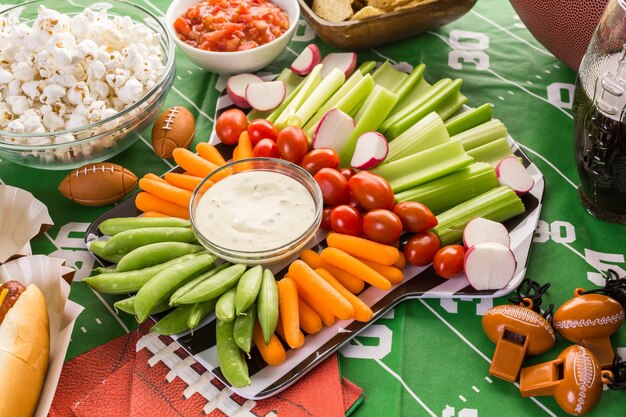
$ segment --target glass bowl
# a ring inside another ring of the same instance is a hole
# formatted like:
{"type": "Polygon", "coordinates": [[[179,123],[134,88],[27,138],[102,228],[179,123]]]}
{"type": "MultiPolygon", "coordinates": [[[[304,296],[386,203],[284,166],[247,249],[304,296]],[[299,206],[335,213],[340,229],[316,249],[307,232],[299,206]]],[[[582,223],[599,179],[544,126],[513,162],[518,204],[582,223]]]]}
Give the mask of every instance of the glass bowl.
{"type": "Polygon", "coordinates": [[[195,233],[199,242],[212,253],[228,262],[252,265],[262,264],[264,265],[276,263],[303,249],[306,244],[312,239],[318,229],[322,219],[323,203],[321,191],[316,181],[307,171],[296,165],[287,161],[273,158],[251,158],[228,163],[213,172],[202,181],[193,193],[190,205],[190,219],[195,233]],[[198,223],[199,209],[199,203],[215,182],[250,171],[258,172],[265,171],[283,174],[299,182],[310,194],[314,204],[314,215],[310,224],[303,225],[306,229],[298,236],[292,240],[267,249],[250,251],[240,250],[218,244],[213,240],[210,232],[201,230],[198,223]]]}
{"type": "MultiPolygon", "coordinates": [[[[164,73],[151,89],[138,101],[119,113],[95,123],[74,129],[47,133],[16,133],[0,130],[0,158],[34,168],[53,170],[63,170],[76,168],[90,162],[98,162],[106,160],[123,151],[139,139],[138,133],[151,125],[158,116],[164,101],[172,86],[175,74],[175,45],[169,33],[159,18],[144,8],[125,0],[109,0],[98,4],[106,8],[109,15],[128,16],[135,22],[142,23],[159,35],[163,57],[164,73]],[[34,143],[47,143],[38,145],[25,145],[25,140],[34,143]]],[[[58,1],[42,0],[35,0],[11,7],[0,12],[0,19],[17,16],[20,22],[30,23],[38,16],[37,8],[42,5],[67,15],[74,16],[95,4],[89,0],[58,1]]]]}

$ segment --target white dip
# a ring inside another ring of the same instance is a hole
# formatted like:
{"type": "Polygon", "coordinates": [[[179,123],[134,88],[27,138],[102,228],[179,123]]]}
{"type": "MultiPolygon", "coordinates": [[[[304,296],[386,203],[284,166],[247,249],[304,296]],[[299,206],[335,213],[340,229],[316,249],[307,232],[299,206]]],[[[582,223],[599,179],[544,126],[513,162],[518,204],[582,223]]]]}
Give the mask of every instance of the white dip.
{"type": "Polygon", "coordinates": [[[268,171],[245,171],[224,178],[211,187],[201,198],[195,211],[195,222],[199,230],[214,244],[225,248],[248,252],[276,249],[297,239],[310,227],[315,217],[315,204],[310,192],[298,181],[284,174],[268,171]]]}

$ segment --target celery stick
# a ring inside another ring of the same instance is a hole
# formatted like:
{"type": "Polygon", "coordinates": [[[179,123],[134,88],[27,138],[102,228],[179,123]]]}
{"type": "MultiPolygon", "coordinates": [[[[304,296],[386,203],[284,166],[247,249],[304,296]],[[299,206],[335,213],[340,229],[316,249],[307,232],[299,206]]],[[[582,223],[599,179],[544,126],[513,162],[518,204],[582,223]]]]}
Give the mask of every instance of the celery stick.
{"type": "Polygon", "coordinates": [[[303,86],[305,82],[301,82],[283,101],[279,106],[279,107],[272,111],[266,118],[270,122],[274,123],[276,120],[293,100],[299,93],[303,86]]]}
{"type": "Polygon", "coordinates": [[[499,138],[506,137],[508,133],[505,125],[499,119],[493,119],[491,120],[451,137],[451,140],[461,142],[465,150],[467,151],[490,142],[499,138]]]}
{"type": "Polygon", "coordinates": [[[376,66],[376,61],[367,61],[365,62],[364,62],[359,66],[357,70],[363,75],[365,75],[371,72],[376,66]]]}
{"type": "Polygon", "coordinates": [[[442,119],[434,112],[432,112],[391,142],[389,144],[388,154],[383,163],[388,163],[444,143],[450,139],[442,119]]]}
{"type": "Polygon", "coordinates": [[[321,78],[320,73],[323,66],[322,64],[318,64],[306,77],[302,83],[299,91],[291,101],[275,120],[275,125],[280,128],[284,127],[291,116],[295,114],[297,110],[307,98],[312,94],[315,89],[321,82],[321,78]]]}
{"type": "MultiPolygon", "coordinates": [[[[279,75],[276,79],[278,81],[282,81],[285,83],[286,91],[286,95],[281,106],[287,100],[288,100],[291,94],[301,83],[304,78],[294,73],[287,68],[285,68],[279,75]]],[[[253,109],[247,115],[248,120],[250,121],[261,118],[267,119],[272,112],[273,111],[266,111],[264,112],[253,109]]]]}
{"type": "Polygon", "coordinates": [[[467,155],[464,151],[459,142],[448,142],[432,148],[395,161],[387,164],[381,165],[371,170],[371,172],[379,175],[387,180],[395,193],[401,192],[416,186],[446,175],[456,171],[469,165],[473,162],[473,158],[467,155]]]}
{"type": "Polygon", "coordinates": [[[460,109],[468,100],[464,95],[458,92],[456,94],[441,104],[442,105],[435,110],[440,116],[444,120],[448,119],[460,109]]]}
{"type": "Polygon", "coordinates": [[[490,103],[486,103],[477,108],[471,109],[447,120],[445,124],[450,136],[452,136],[477,126],[490,120],[493,115],[492,105],[490,103]]]}
{"type": "Polygon", "coordinates": [[[411,89],[407,96],[406,96],[398,102],[390,114],[389,118],[393,117],[402,110],[407,107],[412,106],[412,103],[419,99],[421,95],[422,95],[432,87],[426,80],[422,77],[414,88],[411,89]]]}
{"type": "Polygon", "coordinates": [[[427,206],[434,214],[438,214],[461,203],[477,196],[498,186],[499,182],[496,175],[495,170],[491,165],[481,162],[476,162],[456,172],[399,193],[394,196],[397,202],[408,201],[414,201],[419,202],[427,206]]]}
{"type": "Polygon", "coordinates": [[[506,157],[513,155],[513,153],[506,139],[507,138],[500,138],[466,152],[470,155],[477,161],[486,162],[494,166],[498,164],[499,161],[506,157]]]}
{"type": "Polygon", "coordinates": [[[442,107],[443,104],[451,97],[458,94],[462,81],[461,79],[456,79],[449,84],[431,98],[424,104],[396,122],[390,125],[388,129],[384,132],[391,138],[396,137],[429,113],[442,107]]]}
{"type": "Polygon", "coordinates": [[[398,96],[400,101],[401,101],[410,94],[413,89],[415,89],[418,84],[423,78],[425,67],[424,63],[415,67],[411,72],[398,87],[394,91],[398,96]]]}
{"type": "Polygon", "coordinates": [[[506,186],[500,186],[452,208],[436,216],[439,224],[431,230],[439,236],[442,246],[461,242],[463,231],[469,221],[476,217],[481,217],[498,222],[503,222],[525,212],[525,208],[523,203],[513,190],[506,186]]]}
{"type": "Polygon", "coordinates": [[[324,103],[327,100],[341,87],[345,80],[345,76],[343,71],[337,68],[333,68],[329,74],[325,77],[312,93],[301,105],[293,116],[288,119],[288,124],[302,127],[324,103]]]}
{"type": "Polygon", "coordinates": [[[407,77],[408,79],[408,74],[397,70],[388,62],[390,61],[385,61],[372,75],[376,84],[381,86],[392,92],[402,84],[407,77]]]}
{"type": "Polygon", "coordinates": [[[397,101],[398,97],[397,95],[377,85],[371,94],[372,98],[367,105],[365,103],[358,114],[355,128],[347,140],[344,146],[339,153],[340,159],[342,166],[349,166],[356,144],[358,137],[362,134],[368,131],[376,131],[387,116],[397,101]]]}

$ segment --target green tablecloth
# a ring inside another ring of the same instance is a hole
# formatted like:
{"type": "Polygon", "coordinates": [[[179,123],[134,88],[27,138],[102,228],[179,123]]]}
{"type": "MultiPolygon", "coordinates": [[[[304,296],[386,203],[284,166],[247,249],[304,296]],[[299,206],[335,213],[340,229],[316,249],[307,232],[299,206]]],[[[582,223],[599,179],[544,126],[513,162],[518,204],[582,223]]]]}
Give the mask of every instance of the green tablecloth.
{"type": "MultiPolygon", "coordinates": [[[[462,90],[471,105],[493,102],[495,116],[505,122],[512,135],[543,173],[546,181],[543,211],[535,236],[527,276],[542,283],[552,282],[546,301],[559,305],[569,299],[575,287],[594,288],[603,281],[599,272],[612,268],[625,275],[626,227],[606,223],[589,216],[578,202],[576,187],[577,180],[572,151],[572,103],[575,74],[536,42],[506,1],[482,0],[467,15],[446,27],[409,39],[358,54],[360,61],[373,59],[426,64],[426,78],[431,81],[446,77],[464,79],[462,90]]],[[[401,415],[461,416],[565,416],[552,398],[525,399],[520,396],[517,386],[488,376],[488,369],[494,346],[481,331],[481,315],[493,305],[507,303],[506,298],[492,300],[410,300],[402,303],[340,352],[341,373],[363,388],[367,398],[354,414],[358,417],[401,415]]],[[[69,359],[118,336],[135,327],[134,318],[115,315],[110,305],[118,298],[97,295],[80,280],[90,274],[95,262],[83,245],[84,232],[90,221],[111,207],[89,208],[78,206],[62,197],[56,190],[67,171],[40,171],[0,161],[0,182],[24,188],[48,205],[55,226],[32,243],[35,252],[67,259],[78,271],[70,297],[86,308],[77,321],[68,353],[69,359]]],[[[177,77],[165,106],[184,105],[192,111],[197,121],[196,141],[207,140],[211,131],[218,85],[224,85],[217,75],[205,72],[179,54],[177,58],[177,77]]],[[[172,163],[155,156],[149,144],[150,131],[144,131],[140,141],[111,161],[131,169],[138,177],[148,172],[162,173],[172,168],[172,163]]],[[[332,50],[301,20],[301,25],[290,46],[268,70],[275,73],[289,64],[309,42],[316,42],[325,54],[332,50]]],[[[591,416],[626,416],[626,393],[606,391],[591,416]]],[[[554,359],[569,343],[560,338],[556,347],[546,354],[528,359],[531,364],[554,359]]],[[[168,0],[136,0],[161,17],[167,8],[168,0]]],[[[623,328],[612,340],[619,353],[626,358],[626,332],[623,328]]]]}

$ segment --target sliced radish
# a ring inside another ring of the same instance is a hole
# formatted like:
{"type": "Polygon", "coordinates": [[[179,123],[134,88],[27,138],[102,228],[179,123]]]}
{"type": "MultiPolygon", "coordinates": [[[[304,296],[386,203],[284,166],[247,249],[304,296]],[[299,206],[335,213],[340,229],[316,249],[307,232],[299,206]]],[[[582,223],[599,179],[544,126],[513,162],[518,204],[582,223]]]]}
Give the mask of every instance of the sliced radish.
{"type": "Polygon", "coordinates": [[[356,53],[352,52],[346,53],[331,53],[326,56],[321,62],[323,65],[320,75],[323,78],[331,72],[333,68],[338,68],[343,71],[346,77],[352,74],[356,68],[357,60],[356,53]]]}
{"type": "Polygon", "coordinates": [[[293,62],[291,65],[291,71],[298,75],[303,76],[307,75],[311,72],[313,68],[321,62],[321,54],[319,49],[316,44],[309,44],[302,52],[293,62]]]}
{"type": "Polygon", "coordinates": [[[478,217],[479,218],[472,219],[465,227],[463,235],[463,241],[466,249],[479,243],[490,242],[500,243],[506,246],[510,246],[510,236],[505,226],[501,223],[487,219],[478,217]]]}
{"type": "Polygon", "coordinates": [[[245,97],[249,104],[255,109],[259,111],[267,111],[272,110],[279,106],[285,98],[286,92],[286,87],[284,81],[269,81],[271,82],[253,83],[248,85],[245,92],[245,97]]]}
{"type": "Polygon", "coordinates": [[[500,243],[490,242],[483,242],[475,245],[469,248],[464,259],[464,265],[465,273],[471,286],[477,290],[495,290],[504,288],[513,278],[516,267],[516,260],[513,252],[506,246],[500,243]]]}
{"type": "Polygon", "coordinates": [[[534,185],[534,180],[518,158],[514,156],[510,156],[501,160],[496,167],[496,174],[498,177],[500,184],[508,186],[514,190],[519,195],[524,194],[530,191],[534,185]]]}
{"type": "Polygon", "coordinates": [[[312,137],[312,145],[314,149],[323,148],[331,148],[338,152],[342,149],[347,140],[354,129],[355,123],[351,117],[339,109],[331,109],[324,115],[318,124],[312,137]]]}
{"type": "Polygon", "coordinates": [[[387,156],[389,148],[386,138],[381,133],[374,131],[363,133],[357,140],[355,149],[350,165],[356,169],[365,170],[373,168],[379,165],[387,156]]]}
{"type": "Polygon", "coordinates": [[[248,85],[254,83],[263,83],[264,81],[258,76],[254,74],[245,73],[232,76],[227,80],[227,94],[235,105],[241,108],[250,108],[251,106],[245,98],[245,92],[248,85]]]}

